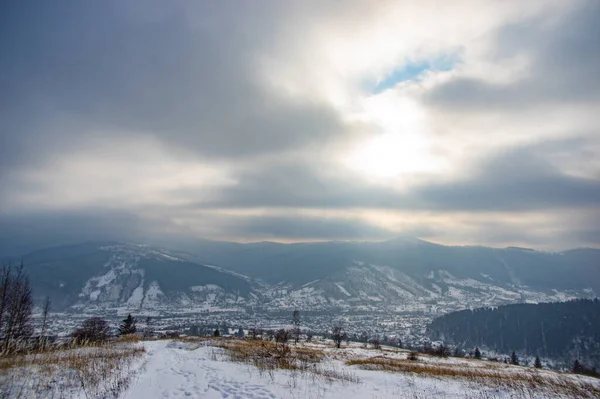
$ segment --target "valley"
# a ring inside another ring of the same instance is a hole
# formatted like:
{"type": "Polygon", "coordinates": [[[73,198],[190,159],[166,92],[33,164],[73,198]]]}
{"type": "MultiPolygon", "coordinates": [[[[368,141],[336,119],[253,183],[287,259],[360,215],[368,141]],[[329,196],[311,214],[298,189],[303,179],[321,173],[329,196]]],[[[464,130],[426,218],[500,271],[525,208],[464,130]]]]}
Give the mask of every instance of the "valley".
{"type": "Polygon", "coordinates": [[[23,259],[31,277],[33,291],[39,302],[46,294],[51,298],[55,315],[52,330],[58,334],[67,334],[85,317],[98,316],[117,321],[129,312],[140,318],[151,317],[160,330],[195,331],[205,326],[215,327],[276,329],[290,324],[290,313],[296,309],[302,312],[303,328],[314,333],[323,333],[336,324],[344,325],[349,334],[392,337],[417,346],[423,338],[427,324],[438,316],[462,309],[499,306],[504,304],[549,302],[597,296],[599,279],[584,278],[599,271],[593,266],[598,250],[580,250],[561,253],[546,253],[514,248],[499,249],[479,247],[447,247],[415,239],[404,238],[384,242],[366,243],[339,242],[289,245],[270,243],[242,244],[203,241],[196,248],[186,252],[149,245],[119,242],[95,242],[50,248],[25,255],[23,259]],[[529,282],[537,271],[543,272],[543,278],[529,282]],[[577,269],[578,273],[569,273],[569,269],[577,269]]]}

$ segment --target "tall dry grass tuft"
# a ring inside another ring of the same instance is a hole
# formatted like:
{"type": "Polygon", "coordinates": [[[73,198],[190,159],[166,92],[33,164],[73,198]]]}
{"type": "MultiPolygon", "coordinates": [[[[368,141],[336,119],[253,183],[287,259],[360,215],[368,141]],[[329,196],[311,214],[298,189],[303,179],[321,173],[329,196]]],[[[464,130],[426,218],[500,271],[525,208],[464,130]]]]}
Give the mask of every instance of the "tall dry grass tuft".
{"type": "Polygon", "coordinates": [[[245,363],[255,366],[261,374],[267,374],[273,378],[275,370],[288,370],[295,379],[300,375],[311,376],[311,378],[320,378],[330,382],[335,381],[349,383],[359,382],[358,377],[349,371],[335,369],[330,365],[326,368],[321,364],[327,355],[321,349],[299,346],[294,346],[268,341],[258,340],[222,339],[211,342],[214,346],[223,349],[226,359],[230,361],[245,363]]]}
{"type": "Polygon", "coordinates": [[[107,342],[102,344],[92,344],[59,348],[55,347],[44,352],[8,356],[0,358],[0,398],[69,398],[81,393],[87,398],[115,398],[128,387],[134,374],[135,360],[144,355],[145,349],[141,346],[126,342],[107,342]]]}
{"type": "Polygon", "coordinates": [[[578,398],[600,398],[600,385],[594,384],[569,374],[549,371],[541,372],[535,369],[522,368],[474,367],[449,363],[441,364],[422,362],[415,360],[392,358],[380,356],[361,359],[353,359],[346,361],[346,365],[355,365],[363,369],[403,373],[411,373],[441,378],[461,379],[471,383],[475,386],[485,386],[493,388],[503,388],[521,393],[521,397],[537,397],[542,392],[546,393],[551,397],[578,398]]]}

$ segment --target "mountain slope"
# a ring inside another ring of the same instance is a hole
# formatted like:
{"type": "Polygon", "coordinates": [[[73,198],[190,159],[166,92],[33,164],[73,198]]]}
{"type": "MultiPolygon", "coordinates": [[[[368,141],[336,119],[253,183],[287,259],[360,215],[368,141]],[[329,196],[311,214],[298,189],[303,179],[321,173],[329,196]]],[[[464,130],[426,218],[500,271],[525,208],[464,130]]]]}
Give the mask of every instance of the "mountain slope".
{"type": "Polygon", "coordinates": [[[571,250],[560,253],[549,253],[517,248],[506,248],[502,249],[483,247],[444,246],[410,238],[404,238],[381,242],[332,242],[287,244],[265,243],[240,244],[203,242],[189,251],[198,255],[204,262],[218,265],[272,283],[285,282],[297,287],[317,279],[321,279],[352,266],[355,262],[392,267],[427,285],[426,275],[443,270],[458,278],[469,278],[484,282],[492,281],[505,286],[522,285],[544,290],[558,289],[563,290],[590,288],[596,292],[600,292],[600,250],[592,249],[571,250]]]}
{"type": "Polygon", "coordinates": [[[97,306],[109,308],[123,306],[134,309],[147,308],[164,308],[170,306],[199,306],[242,303],[250,294],[252,287],[248,278],[219,268],[202,265],[187,255],[181,255],[143,245],[105,242],[107,243],[89,243],[52,248],[34,252],[22,258],[30,275],[34,294],[50,296],[55,308],[64,308],[70,306],[89,309],[97,306]]]}
{"type": "Polygon", "coordinates": [[[155,310],[168,313],[198,311],[214,308],[231,310],[249,306],[258,311],[276,311],[294,309],[324,311],[330,310],[443,313],[470,307],[493,306],[510,303],[558,301],[581,297],[592,297],[600,294],[600,250],[574,250],[561,253],[547,253],[517,248],[449,247],[408,238],[381,242],[335,242],[283,244],[265,242],[248,244],[200,241],[191,254],[142,245],[104,242],[57,247],[35,252],[24,257],[25,263],[31,273],[34,291],[39,296],[50,295],[56,308],[91,309],[140,309],[155,310]]]}
{"type": "Polygon", "coordinates": [[[568,366],[575,359],[579,359],[591,366],[600,366],[600,301],[596,300],[579,300],[555,303],[523,304],[508,305],[495,308],[484,308],[450,313],[435,319],[428,328],[433,339],[440,339],[470,348],[483,346],[502,353],[516,351],[532,356],[541,356],[564,360],[568,366]]]}

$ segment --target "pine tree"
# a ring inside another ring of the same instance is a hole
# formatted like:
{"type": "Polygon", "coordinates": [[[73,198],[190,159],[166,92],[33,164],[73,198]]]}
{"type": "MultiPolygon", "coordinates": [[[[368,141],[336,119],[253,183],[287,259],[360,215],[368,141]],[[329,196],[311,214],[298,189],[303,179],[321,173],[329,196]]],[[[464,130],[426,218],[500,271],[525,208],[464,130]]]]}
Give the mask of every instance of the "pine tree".
{"type": "Polygon", "coordinates": [[[542,369],[542,364],[540,358],[537,356],[536,356],[534,364],[534,367],[538,369],[542,369]]]}
{"type": "Polygon", "coordinates": [[[474,353],[475,360],[476,359],[481,359],[482,356],[480,351],[478,347],[476,347],[474,353]]]}
{"type": "Polygon", "coordinates": [[[137,320],[130,314],[128,314],[127,318],[125,318],[122,322],[119,327],[119,334],[123,336],[124,335],[126,335],[136,333],[136,326],[137,320]]]}
{"type": "Polygon", "coordinates": [[[297,344],[299,340],[300,336],[300,326],[301,322],[300,315],[300,311],[296,309],[296,310],[293,311],[292,320],[294,328],[294,332],[293,330],[295,342],[297,344]]]}
{"type": "Polygon", "coordinates": [[[515,365],[519,365],[519,361],[518,357],[514,351],[513,351],[510,358],[510,364],[515,365]]]}
{"type": "Polygon", "coordinates": [[[572,370],[573,373],[580,374],[583,372],[583,367],[581,363],[580,363],[578,359],[577,358],[574,362],[572,370]]]}
{"type": "Polygon", "coordinates": [[[219,329],[215,329],[213,335],[214,337],[218,337],[220,336],[220,332],[219,329]]]}

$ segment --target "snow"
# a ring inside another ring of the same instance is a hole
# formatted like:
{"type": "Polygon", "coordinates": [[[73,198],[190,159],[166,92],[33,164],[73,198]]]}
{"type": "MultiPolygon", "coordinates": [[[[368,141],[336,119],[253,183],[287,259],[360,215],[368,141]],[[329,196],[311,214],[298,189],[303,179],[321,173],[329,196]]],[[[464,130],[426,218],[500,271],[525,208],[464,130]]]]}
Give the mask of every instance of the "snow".
{"type": "MultiPolygon", "coordinates": [[[[344,361],[371,358],[406,359],[407,351],[385,347],[380,351],[361,348],[357,342],[343,349],[334,349],[329,341],[299,344],[305,348],[320,350],[326,355],[314,369],[320,372],[277,369],[266,369],[262,371],[250,364],[230,361],[222,348],[216,347],[213,339],[197,340],[192,339],[183,341],[161,340],[141,342],[133,345],[146,348],[139,356],[123,359],[110,380],[101,386],[108,388],[118,381],[123,390],[118,397],[129,399],[176,398],[243,398],[247,399],[296,398],[316,399],[399,398],[487,398],[492,399],[525,398],[533,399],[550,398],[571,398],[570,391],[561,395],[545,388],[543,383],[538,386],[509,388],[503,385],[489,386],[480,381],[405,372],[388,372],[380,370],[367,370],[347,365],[344,361]]],[[[9,387],[8,393],[22,392],[18,397],[47,397],[60,391],[62,397],[89,398],[76,379],[70,378],[70,385],[57,386],[73,373],[68,370],[57,368],[51,376],[29,367],[0,375],[0,396],[4,397],[2,386],[9,387]],[[45,386],[47,381],[49,389],[46,396],[35,390],[45,386]]],[[[548,381],[560,377],[562,382],[583,382],[594,389],[600,389],[600,383],[597,379],[496,363],[460,358],[443,359],[419,355],[418,364],[430,364],[441,367],[452,367],[457,370],[474,369],[485,369],[511,377],[517,374],[532,373],[548,381]]],[[[57,359],[71,357],[75,352],[80,356],[105,350],[100,348],[79,348],[74,351],[54,352],[46,355],[57,359]]],[[[119,351],[122,346],[115,346],[110,351],[119,351]]]]}
{"type": "Polygon", "coordinates": [[[104,275],[100,277],[96,285],[99,288],[109,284],[117,277],[114,269],[111,269],[109,272],[104,275]]]}
{"type": "Polygon", "coordinates": [[[96,290],[92,292],[91,292],[89,297],[91,301],[96,301],[101,293],[101,291],[100,290],[96,290]]]}
{"type": "MultiPolygon", "coordinates": [[[[418,397],[423,398],[460,398],[471,397],[502,398],[521,397],[505,388],[488,388],[456,379],[429,377],[411,373],[393,373],[360,369],[355,366],[347,366],[338,356],[342,354],[359,357],[372,356],[374,352],[358,348],[347,348],[341,352],[331,348],[327,349],[328,356],[324,366],[327,370],[353,377],[354,381],[333,380],[317,375],[278,369],[262,373],[251,365],[227,361],[221,348],[211,347],[209,341],[201,342],[152,341],[144,343],[148,359],[136,381],[123,397],[130,399],[170,398],[244,398],[253,399],[282,398],[329,398],[333,399],[418,397]]],[[[436,362],[468,364],[468,359],[431,359],[436,362]]],[[[541,391],[529,397],[534,398],[548,397],[541,391]]]]}
{"type": "MultiPolygon", "coordinates": [[[[351,369],[362,381],[358,383],[329,381],[313,376],[295,375],[289,371],[277,370],[270,375],[260,373],[251,366],[221,360],[219,354],[222,350],[208,346],[201,346],[194,348],[193,344],[161,341],[145,343],[148,360],[135,384],[124,397],[131,399],[170,398],[246,398],[250,399],[285,398],[389,398],[398,397],[397,392],[405,392],[409,389],[419,392],[426,390],[432,392],[443,391],[447,397],[463,397],[459,384],[450,384],[412,377],[402,378],[389,373],[351,369]]],[[[339,361],[331,360],[329,366],[333,369],[349,368],[339,361]]]]}
{"type": "Polygon", "coordinates": [[[335,283],[338,288],[339,288],[341,292],[347,296],[349,296],[350,297],[351,295],[341,284],[336,282],[337,283],[335,283]]]}
{"type": "Polygon", "coordinates": [[[144,307],[149,307],[157,304],[160,299],[164,294],[160,288],[158,282],[152,281],[149,286],[146,292],[143,302],[144,307]]]}
{"type": "Polygon", "coordinates": [[[127,302],[128,305],[131,306],[140,307],[142,303],[144,296],[143,283],[143,279],[142,282],[139,286],[135,288],[127,302]]]}
{"type": "Polygon", "coordinates": [[[212,291],[223,291],[223,290],[220,286],[213,284],[207,284],[205,285],[192,286],[191,285],[190,290],[195,292],[212,291]]]}

